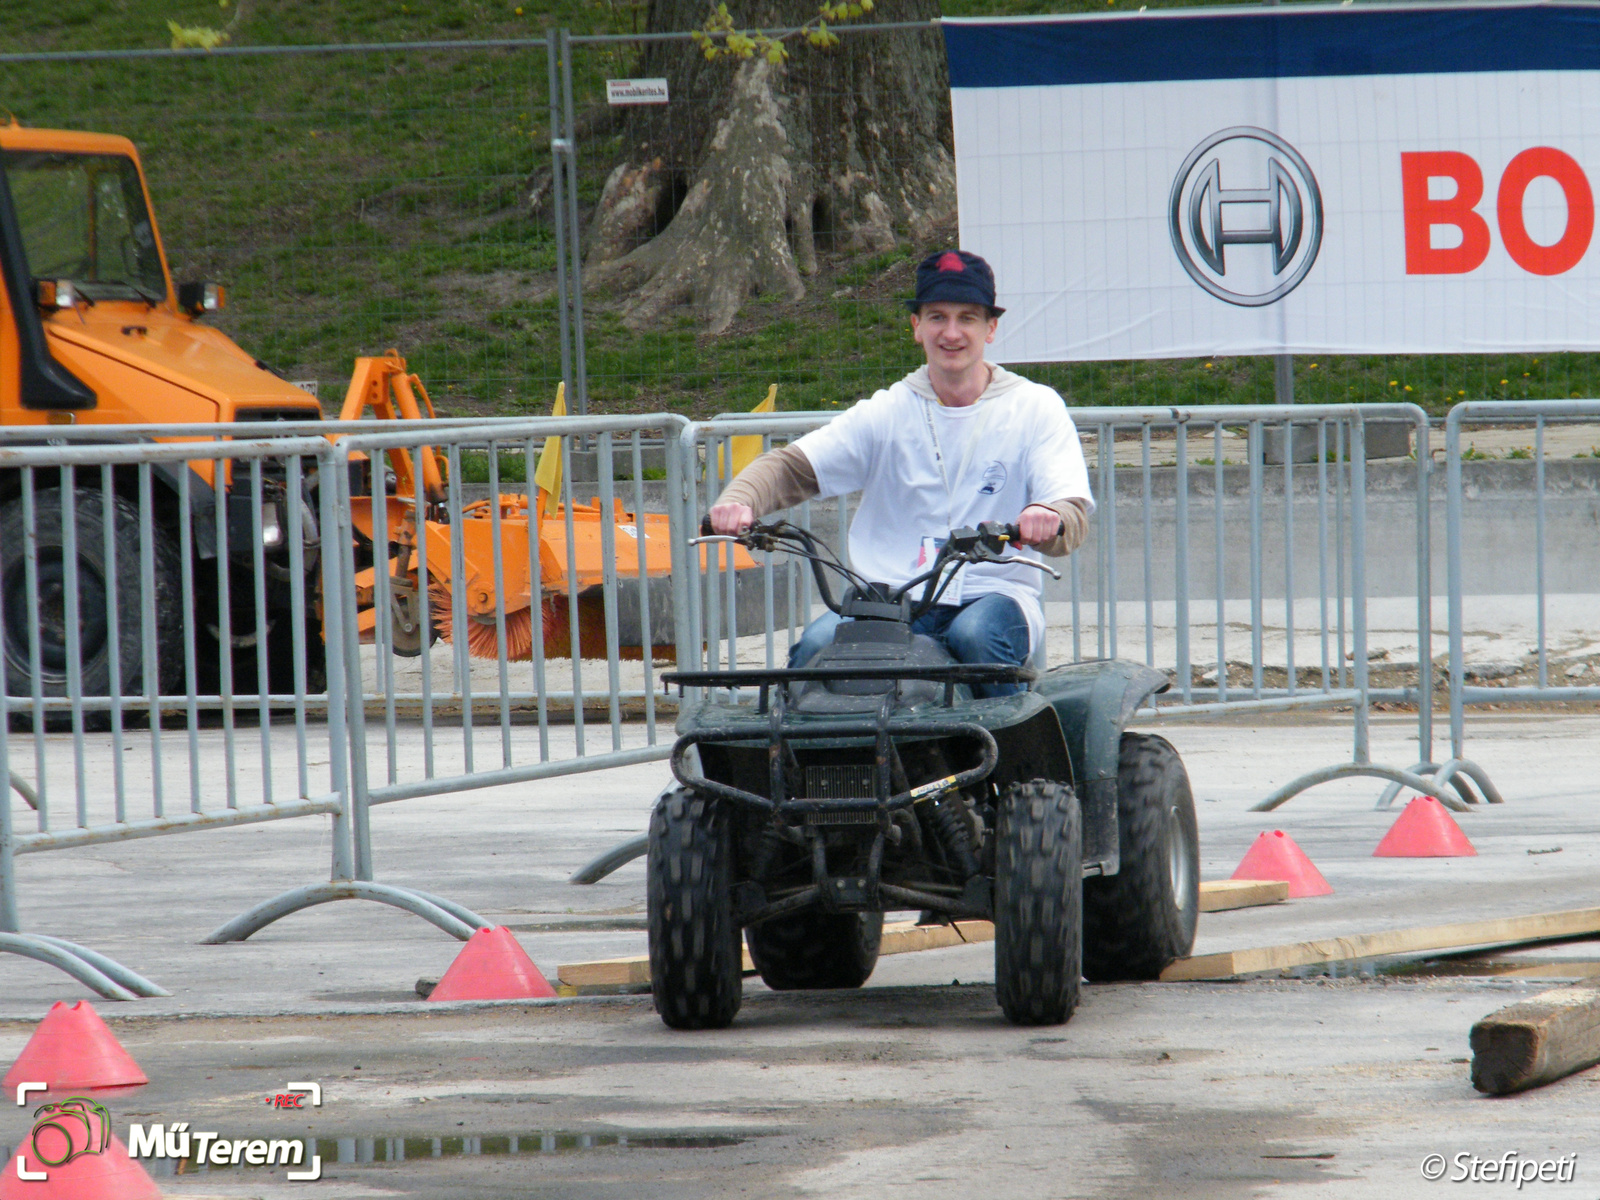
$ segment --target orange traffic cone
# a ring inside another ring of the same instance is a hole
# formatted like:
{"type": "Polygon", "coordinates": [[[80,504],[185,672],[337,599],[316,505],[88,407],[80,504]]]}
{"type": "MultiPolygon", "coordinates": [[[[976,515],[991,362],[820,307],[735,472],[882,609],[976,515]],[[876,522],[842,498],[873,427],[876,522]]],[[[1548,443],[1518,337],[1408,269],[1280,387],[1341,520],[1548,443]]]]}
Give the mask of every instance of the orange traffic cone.
{"type": "Polygon", "coordinates": [[[44,1082],[50,1092],[143,1085],[150,1081],[87,1000],[70,1005],[59,1001],[54,1004],[0,1084],[0,1092],[12,1093],[20,1082],[44,1082]]]}
{"type": "Polygon", "coordinates": [[[1381,857],[1444,857],[1477,856],[1476,849],[1440,801],[1432,796],[1418,796],[1409,803],[1374,850],[1373,855],[1381,857]]]}
{"type": "Polygon", "coordinates": [[[505,926],[477,929],[428,997],[431,1001],[548,998],[557,994],[510,931],[505,926]]]}
{"type": "Polygon", "coordinates": [[[1243,858],[1233,874],[1231,879],[1287,881],[1289,898],[1302,898],[1332,894],[1333,890],[1316,867],[1290,836],[1279,830],[1261,833],[1243,858]]]}
{"type": "Polygon", "coordinates": [[[0,1200],[161,1200],[161,1192],[140,1164],[130,1157],[124,1144],[111,1133],[109,1112],[91,1101],[69,1100],[53,1105],[42,1106],[31,1133],[0,1171],[0,1200]]]}

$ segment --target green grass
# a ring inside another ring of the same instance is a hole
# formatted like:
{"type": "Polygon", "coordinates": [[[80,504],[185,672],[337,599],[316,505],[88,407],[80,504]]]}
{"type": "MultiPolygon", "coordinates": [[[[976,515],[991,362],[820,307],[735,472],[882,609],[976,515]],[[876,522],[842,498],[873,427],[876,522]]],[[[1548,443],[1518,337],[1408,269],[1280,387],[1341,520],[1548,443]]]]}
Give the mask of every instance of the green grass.
{"type": "MultiPolygon", "coordinates": [[[[213,278],[228,284],[231,307],[215,320],[248,350],[297,379],[316,378],[328,408],[338,405],[355,356],[399,348],[444,413],[512,415],[547,411],[561,373],[555,288],[556,247],[548,211],[529,209],[528,190],[549,166],[544,50],[537,49],[168,59],[8,66],[0,104],[27,124],[123,132],[140,145],[169,256],[180,279],[213,278]]],[[[626,329],[611,295],[586,296],[588,372],[592,412],[677,411],[699,416],[752,407],[776,381],[782,409],[845,406],[919,363],[896,298],[909,288],[909,266],[931,247],[906,240],[886,254],[828,254],[800,303],[756,299],[723,336],[709,337],[686,320],[643,334],[626,329]]],[[[637,31],[644,21],[644,0],[546,0],[536,4],[370,0],[320,4],[252,1],[232,41],[239,46],[537,37],[554,25],[580,33],[637,31]]],[[[1302,402],[1413,401],[1438,414],[1458,400],[1600,395],[1600,356],[1590,354],[1299,358],[1295,398],[1302,402]]],[[[1232,358],[1041,365],[1026,369],[1079,404],[1158,405],[1271,402],[1274,392],[1271,360],[1232,358]]],[[[2,50],[164,49],[169,19],[185,25],[224,25],[235,12],[210,0],[60,0],[7,25],[2,50]]],[[[580,47],[573,84],[580,109],[603,103],[603,81],[638,66],[629,47],[580,47]]],[[[588,139],[580,148],[580,199],[592,207],[622,146],[616,134],[588,139]]],[[[1130,3],[1034,3],[1027,0],[957,0],[945,8],[952,15],[1114,10],[1130,3]]]]}

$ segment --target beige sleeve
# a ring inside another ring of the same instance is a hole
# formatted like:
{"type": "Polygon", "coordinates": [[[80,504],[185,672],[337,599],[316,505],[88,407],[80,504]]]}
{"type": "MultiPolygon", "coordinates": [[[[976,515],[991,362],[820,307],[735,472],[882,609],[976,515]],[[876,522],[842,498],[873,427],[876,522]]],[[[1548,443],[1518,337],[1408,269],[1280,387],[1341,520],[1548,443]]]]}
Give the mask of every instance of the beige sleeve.
{"type": "Polygon", "coordinates": [[[1056,538],[1036,547],[1045,556],[1064,557],[1078,548],[1086,539],[1088,528],[1088,515],[1085,502],[1080,499],[1073,498],[1049,502],[1043,502],[1043,506],[1054,509],[1060,516],[1064,529],[1056,538]]]}
{"type": "Polygon", "coordinates": [[[820,489],[814,470],[803,452],[793,444],[775,448],[759,456],[726,486],[716,503],[739,503],[748,505],[760,518],[772,512],[791,507],[817,495],[820,489]]]}

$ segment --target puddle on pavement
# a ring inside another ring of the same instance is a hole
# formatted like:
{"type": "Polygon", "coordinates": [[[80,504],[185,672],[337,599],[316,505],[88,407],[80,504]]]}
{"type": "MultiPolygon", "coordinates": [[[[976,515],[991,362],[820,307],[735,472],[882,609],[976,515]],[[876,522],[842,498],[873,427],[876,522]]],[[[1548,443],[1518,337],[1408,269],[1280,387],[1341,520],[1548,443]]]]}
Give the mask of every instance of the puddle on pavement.
{"type": "MultiPolygon", "coordinates": [[[[311,1154],[321,1155],[324,1168],[334,1164],[390,1163],[467,1156],[560,1154],[605,1149],[632,1150],[710,1149],[740,1145],[752,1136],[708,1133],[678,1134],[649,1131],[627,1132],[539,1132],[529,1134],[480,1136],[476,1135],[320,1138],[305,1148],[308,1160],[311,1154]]],[[[155,1176],[266,1170],[282,1171],[283,1167],[218,1166],[198,1165],[191,1160],[150,1159],[143,1164],[155,1176]]]]}
{"type": "Polygon", "coordinates": [[[1379,979],[1510,978],[1573,980],[1600,977],[1600,960],[1567,958],[1499,958],[1491,956],[1367,959],[1314,964],[1285,970],[1281,976],[1298,979],[1332,978],[1339,979],[1379,979]]]}
{"type": "Polygon", "coordinates": [[[1383,974],[1396,977],[1421,978],[1519,978],[1559,980],[1566,979],[1584,979],[1600,976],[1600,960],[1548,959],[1435,959],[1391,964],[1382,970],[1383,974]]]}

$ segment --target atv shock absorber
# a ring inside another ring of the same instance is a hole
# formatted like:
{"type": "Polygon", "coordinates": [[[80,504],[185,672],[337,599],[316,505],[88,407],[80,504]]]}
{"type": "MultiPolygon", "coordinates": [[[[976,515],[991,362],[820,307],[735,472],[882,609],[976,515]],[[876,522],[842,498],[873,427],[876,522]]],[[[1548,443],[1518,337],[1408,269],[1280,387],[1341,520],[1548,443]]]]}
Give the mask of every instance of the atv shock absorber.
{"type": "Polygon", "coordinates": [[[935,827],[949,858],[965,879],[978,874],[980,868],[972,847],[966,816],[954,806],[965,805],[962,795],[958,792],[945,794],[932,801],[932,814],[935,827]]]}

